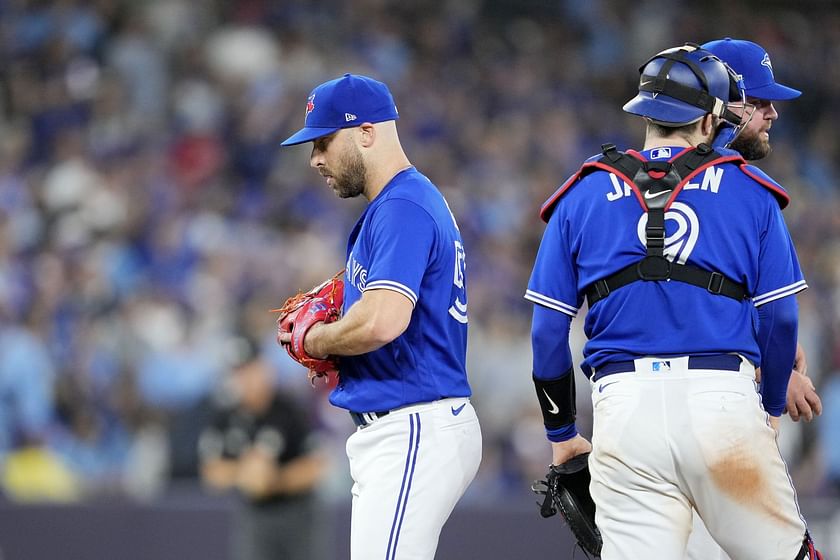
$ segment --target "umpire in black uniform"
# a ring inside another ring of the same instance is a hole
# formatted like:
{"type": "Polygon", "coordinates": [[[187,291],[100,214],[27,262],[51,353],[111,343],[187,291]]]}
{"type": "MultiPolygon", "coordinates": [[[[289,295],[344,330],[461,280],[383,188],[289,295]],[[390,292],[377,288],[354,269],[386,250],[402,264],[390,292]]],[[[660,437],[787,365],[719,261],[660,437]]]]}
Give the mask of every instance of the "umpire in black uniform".
{"type": "Polygon", "coordinates": [[[320,552],[322,544],[315,532],[320,526],[314,489],[324,474],[325,459],[313,446],[313,432],[308,417],[293,398],[278,391],[274,385],[272,367],[259,356],[255,342],[244,337],[236,339],[237,357],[230,377],[231,403],[219,405],[213,421],[202,432],[199,442],[200,473],[205,485],[218,490],[236,490],[245,500],[238,514],[234,539],[234,559],[241,560],[310,560],[324,557],[320,552]]]}

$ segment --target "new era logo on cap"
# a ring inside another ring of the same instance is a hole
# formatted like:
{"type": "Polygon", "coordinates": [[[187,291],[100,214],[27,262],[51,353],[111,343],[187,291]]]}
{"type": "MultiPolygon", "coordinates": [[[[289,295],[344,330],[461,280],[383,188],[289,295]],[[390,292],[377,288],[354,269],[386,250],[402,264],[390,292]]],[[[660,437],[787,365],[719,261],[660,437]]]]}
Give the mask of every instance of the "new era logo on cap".
{"type": "Polygon", "coordinates": [[[348,73],[339,78],[323,83],[313,90],[307,100],[305,122],[304,127],[283,142],[283,146],[295,145],[311,141],[333,133],[342,128],[354,127],[366,123],[376,123],[399,119],[394,100],[387,86],[383,83],[368,77],[348,73]]]}

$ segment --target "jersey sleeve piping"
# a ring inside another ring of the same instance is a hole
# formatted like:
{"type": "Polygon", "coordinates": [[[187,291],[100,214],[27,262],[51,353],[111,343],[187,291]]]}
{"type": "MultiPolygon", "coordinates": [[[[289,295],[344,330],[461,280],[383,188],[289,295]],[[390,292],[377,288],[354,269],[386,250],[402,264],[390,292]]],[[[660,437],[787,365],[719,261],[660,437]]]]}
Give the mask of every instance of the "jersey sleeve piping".
{"type": "Polygon", "coordinates": [[[529,301],[560,312],[573,317],[577,316],[578,309],[570,305],[531,290],[527,290],[524,298],[529,301]]]}
{"type": "Polygon", "coordinates": [[[801,280],[795,283],[754,297],[753,300],[754,307],[759,307],[765,304],[797,293],[804,290],[808,287],[805,280],[801,280]]]}
{"type": "Polygon", "coordinates": [[[387,289],[402,294],[410,300],[413,306],[416,306],[417,300],[417,296],[413,290],[403,284],[389,280],[375,280],[377,281],[368,282],[363,291],[367,291],[377,289],[387,289]]]}

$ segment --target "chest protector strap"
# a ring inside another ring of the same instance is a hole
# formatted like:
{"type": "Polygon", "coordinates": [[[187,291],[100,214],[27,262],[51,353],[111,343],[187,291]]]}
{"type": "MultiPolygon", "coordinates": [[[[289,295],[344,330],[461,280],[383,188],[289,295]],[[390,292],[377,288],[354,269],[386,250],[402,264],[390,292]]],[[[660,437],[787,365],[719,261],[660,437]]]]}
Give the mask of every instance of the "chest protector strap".
{"type": "Polygon", "coordinates": [[[603,156],[592,165],[590,171],[601,169],[614,173],[632,187],[641,205],[647,213],[647,223],[645,229],[645,241],[647,254],[643,259],[593,283],[584,290],[589,306],[606,297],[614,290],[639,280],[652,281],[675,280],[703,288],[712,294],[725,296],[740,301],[750,296],[746,287],[716,271],[710,271],[691,265],[671,262],[664,255],[666,233],[665,228],[665,213],[684,185],[699,171],[717,163],[728,161],[744,161],[737,156],[722,156],[703,143],[695,149],[684,150],[677,158],[670,161],[647,161],[637,154],[620,152],[610,143],[602,146],[603,156]]]}

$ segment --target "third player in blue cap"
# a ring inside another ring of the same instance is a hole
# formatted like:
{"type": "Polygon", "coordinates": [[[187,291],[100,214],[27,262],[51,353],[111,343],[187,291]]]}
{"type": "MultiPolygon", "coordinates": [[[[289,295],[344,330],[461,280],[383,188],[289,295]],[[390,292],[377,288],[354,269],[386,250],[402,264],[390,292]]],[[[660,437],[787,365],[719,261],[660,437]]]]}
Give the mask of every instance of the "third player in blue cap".
{"type": "Polygon", "coordinates": [[[714,54],[727,63],[732,69],[743,77],[746,93],[750,97],[769,100],[787,100],[796,98],[802,95],[800,91],[776,82],[770,57],[764,48],[754,42],[738,39],[727,38],[706,43],[701,47],[714,54]]]}

